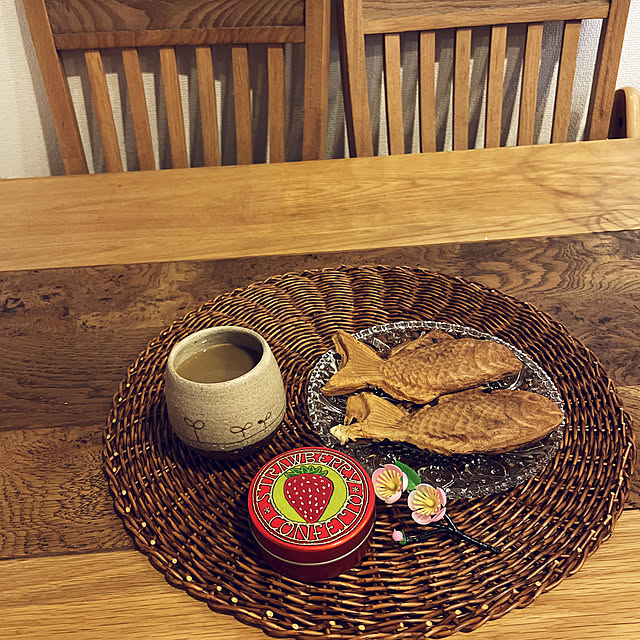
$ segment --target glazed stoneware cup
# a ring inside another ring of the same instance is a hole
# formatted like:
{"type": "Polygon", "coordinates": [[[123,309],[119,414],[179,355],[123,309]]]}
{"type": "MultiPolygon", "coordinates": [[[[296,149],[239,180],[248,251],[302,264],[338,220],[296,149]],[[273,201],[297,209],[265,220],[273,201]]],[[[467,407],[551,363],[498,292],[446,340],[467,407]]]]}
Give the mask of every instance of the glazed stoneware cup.
{"type": "Polygon", "coordinates": [[[274,432],[283,419],[286,407],[286,398],[281,372],[272,352],[264,338],[255,332],[246,328],[227,326],[220,326],[202,330],[188,336],[175,345],[167,361],[165,394],[169,420],[176,435],[186,444],[216,457],[236,457],[254,449],[274,432]],[[212,346],[226,343],[238,346],[256,354],[257,363],[249,371],[235,378],[221,382],[196,382],[180,375],[177,371],[185,360],[212,346]]]}

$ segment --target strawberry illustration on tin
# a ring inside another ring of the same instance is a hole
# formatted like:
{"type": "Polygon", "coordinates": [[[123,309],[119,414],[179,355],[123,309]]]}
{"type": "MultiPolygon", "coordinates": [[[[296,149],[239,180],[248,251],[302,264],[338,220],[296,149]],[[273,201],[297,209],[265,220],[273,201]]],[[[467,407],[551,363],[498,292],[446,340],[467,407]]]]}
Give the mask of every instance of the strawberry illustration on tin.
{"type": "Polygon", "coordinates": [[[333,493],[334,487],[332,480],[327,477],[328,470],[321,465],[301,465],[292,468],[285,472],[286,480],[283,488],[285,498],[294,510],[307,522],[311,524],[318,521],[327,507],[333,493]]]}

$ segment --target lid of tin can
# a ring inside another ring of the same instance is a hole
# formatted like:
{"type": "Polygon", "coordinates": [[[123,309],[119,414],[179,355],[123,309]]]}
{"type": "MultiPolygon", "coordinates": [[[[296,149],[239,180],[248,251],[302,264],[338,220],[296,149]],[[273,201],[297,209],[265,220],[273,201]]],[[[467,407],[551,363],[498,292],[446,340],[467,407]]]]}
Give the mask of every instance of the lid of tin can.
{"type": "Polygon", "coordinates": [[[297,563],[321,563],[340,558],[360,545],[371,534],[375,510],[373,486],[369,475],[357,461],[342,452],[322,447],[307,447],[287,451],[273,458],[257,473],[252,482],[248,499],[251,528],[257,541],[266,551],[286,561],[297,563]]]}

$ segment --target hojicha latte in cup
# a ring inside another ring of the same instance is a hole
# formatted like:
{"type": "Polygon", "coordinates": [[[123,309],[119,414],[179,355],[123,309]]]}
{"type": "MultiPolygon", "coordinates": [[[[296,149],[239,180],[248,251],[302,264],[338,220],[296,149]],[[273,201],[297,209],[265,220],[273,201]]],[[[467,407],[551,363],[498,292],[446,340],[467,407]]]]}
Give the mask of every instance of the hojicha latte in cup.
{"type": "Polygon", "coordinates": [[[241,327],[221,326],[199,331],[181,340],[172,350],[168,359],[166,374],[166,398],[169,420],[176,435],[189,446],[222,457],[239,455],[244,451],[253,448],[270,435],[281,424],[286,408],[285,391],[279,367],[266,341],[256,332],[241,327]]]}

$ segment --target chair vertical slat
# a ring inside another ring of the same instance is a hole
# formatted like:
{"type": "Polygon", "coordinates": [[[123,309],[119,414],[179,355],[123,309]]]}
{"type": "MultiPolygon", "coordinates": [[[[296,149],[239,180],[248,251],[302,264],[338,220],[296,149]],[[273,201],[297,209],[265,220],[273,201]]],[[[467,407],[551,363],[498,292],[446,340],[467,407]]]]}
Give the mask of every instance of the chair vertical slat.
{"type": "Polygon", "coordinates": [[[435,31],[422,31],[419,37],[419,86],[421,152],[436,152],[435,113],[435,31]]]}
{"type": "Polygon", "coordinates": [[[404,154],[404,132],[402,112],[402,106],[400,60],[400,35],[396,33],[384,35],[384,54],[385,76],[386,108],[389,154],[404,154]]]}
{"type": "Polygon", "coordinates": [[[337,0],[338,8],[338,22],[343,90],[347,130],[350,154],[357,157],[373,156],[373,146],[366,69],[365,43],[362,8],[362,0],[337,0]]]}
{"type": "Polygon", "coordinates": [[[615,91],[607,139],[634,138],[640,138],[640,93],[631,87],[626,87],[615,91]]]}
{"type": "Polygon", "coordinates": [[[591,140],[606,139],[614,100],[619,65],[630,2],[630,0],[611,0],[608,17],[603,21],[598,50],[595,75],[592,87],[592,98],[585,131],[585,139],[591,140]]]}
{"type": "Polygon", "coordinates": [[[127,85],[130,105],[135,135],[140,170],[154,170],[156,167],[144,87],[137,49],[133,48],[126,48],[121,50],[127,85]]]}
{"type": "Polygon", "coordinates": [[[44,0],[23,0],[25,12],[41,72],[44,85],[51,111],[64,166],[67,174],[87,174],[88,169],[74,107],[64,69],[55,46],[44,0]]]}
{"type": "Polygon", "coordinates": [[[172,162],[173,168],[188,168],[188,161],[181,95],[174,47],[160,47],[161,70],[163,82],[167,113],[172,162]]]}
{"type": "Polygon", "coordinates": [[[210,46],[199,46],[195,48],[198,84],[203,144],[203,157],[205,166],[219,166],[221,162],[220,155],[218,121],[212,55],[210,46]]]}
{"type": "Polygon", "coordinates": [[[252,146],[252,116],[248,56],[248,47],[244,45],[232,45],[232,64],[234,99],[237,155],[237,164],[251,164],[253,159],[252,146]]]}
{"type": "Polygon", "coordinates": [[[571,112],[571,103],[581,23],[579,20],[565,21],[561,57],[559,67],[552,130],[551,143],[566,142],[571,112]]]}
{"type": "Polygon", "coordinates": [[[453,133],[453,146],[454,150],[468,149],[469,107],[470,58],[471,50],[471,28],[456,28],[455,62],[453,94],[454,98],[453,133]]]}
{"type": "Polygon", "coordinates": [[[330,46],[331,10],[331,0],[314,0],[305,2],[305,72],[304,119],[302,160],[324,159],[326,152],[328,113],[330,46]]]}
{"type": "Polygon", "coordinates": [[[96,50],[89,50],[84,53],[91,89],[93,102],[101,138],[107,172],[122,172],[123,168],[109,93],[100,52],[96,50]]]}
{"type": "Polygon", "coordinates": [[[271,162],[285,162],[285,89],[284,66],[284,45],[270,45],[267,49],[268,87],[269,156],[271,162]]]}
{"type": "Polygon", "coordinates": [[[533,145],[539,75],[543,29],[543,23],[528,24],[527,30],[523,69],[523,74],[520,103],[518,137],[518,145],[533,145]]]}
{"type": "Polygon", "coordinates": [[[485,143],[485,148],[499,147],[501,142],[502,120],[503,88],[507,30],[507,25],[492,26],[491,34],[490,55],[488,73],[486,116],[485,143]]]}

